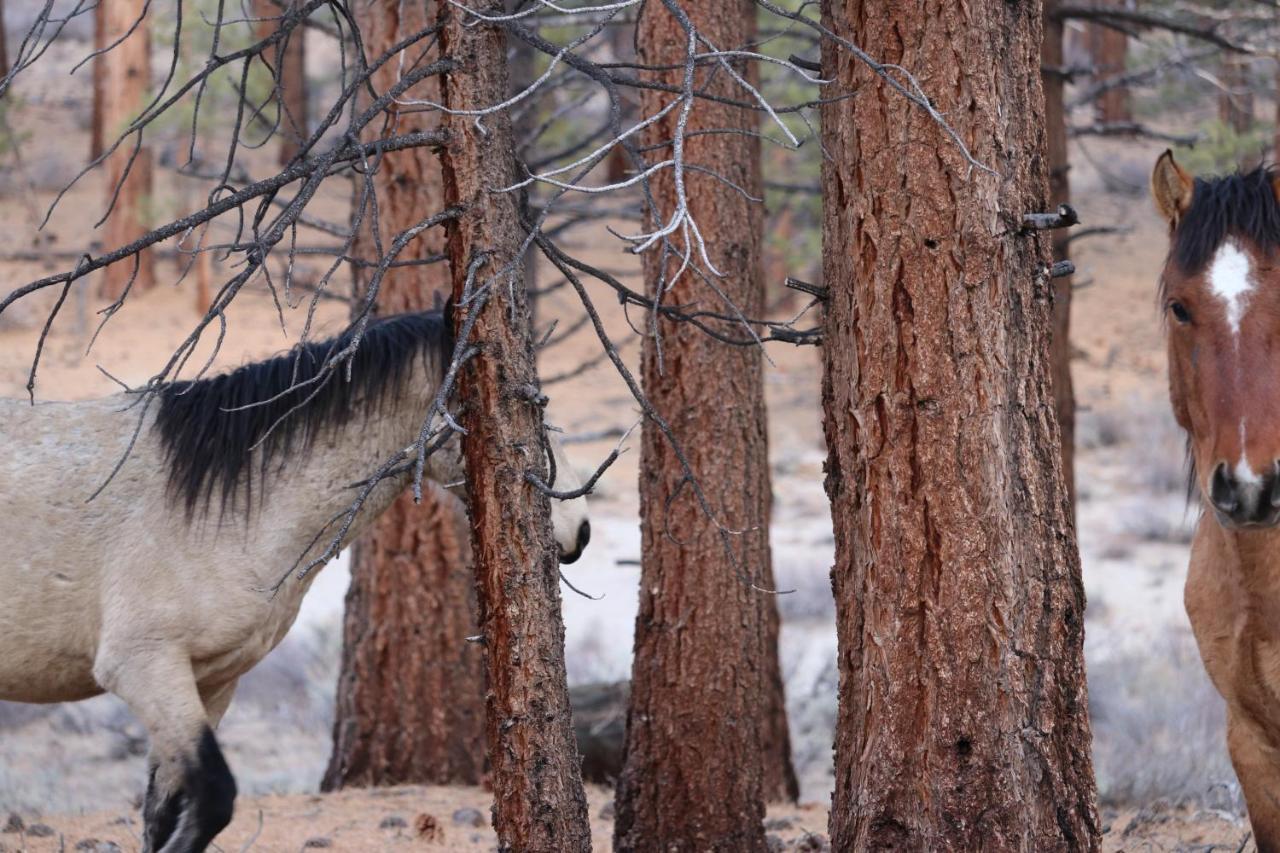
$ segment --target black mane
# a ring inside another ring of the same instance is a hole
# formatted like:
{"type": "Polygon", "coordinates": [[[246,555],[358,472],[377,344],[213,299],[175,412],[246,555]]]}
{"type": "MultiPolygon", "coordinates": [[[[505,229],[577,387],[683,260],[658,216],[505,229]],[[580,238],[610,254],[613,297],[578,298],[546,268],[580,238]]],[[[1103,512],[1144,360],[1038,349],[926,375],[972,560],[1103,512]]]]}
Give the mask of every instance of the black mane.
{"type": "Polygon", "coordinates": [[[169,489],[183,500],[190,518],[201,501],[209,502],[218,487],[224,513],[243,484],[246,492],[245,511],[252,505],[253,474],[249,469],[251,451],[260,440],[261,481],[271,460],[299,448],[306,450],[323,430],[344,424],[357,414],[368,416],[379,411],[405,378],[414,357],[434,355],[442,370],[452,349],[451,332],[439,311],[387,317],[370,322],[350,363],[350,382],[345,364],[316,383],[288,390],[318,376],[328,357],[351,344],[352,331],[326,341],[311,342],[264,361],[247,364],[231,372],[195,381],[178,381],[162,387],[156,422],[169,465],[169,489]]]}
{"type": "Polygon", "coordinates": [[[1230,235],[1252,242],[1269,255],[1280,243],[1280,207],[1273,182],[1277,176],[1276,166],[1260,166],[1249,172],[1209,178],[1196,178],[1190,207],[1178,225],[1173,237],[1172,258],[1185,274],[1194,275],[1205,268],[1217,250],[1230,235]]]}

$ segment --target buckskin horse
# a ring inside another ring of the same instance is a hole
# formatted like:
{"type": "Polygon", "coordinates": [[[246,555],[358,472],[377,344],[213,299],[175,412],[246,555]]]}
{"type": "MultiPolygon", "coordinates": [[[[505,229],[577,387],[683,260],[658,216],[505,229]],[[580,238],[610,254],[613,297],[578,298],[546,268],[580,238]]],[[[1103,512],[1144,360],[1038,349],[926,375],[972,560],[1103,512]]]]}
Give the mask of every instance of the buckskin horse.
{"type": "Polygon", "coordinates": [[[1169,226],[1170,248],[1158,287],[1166,325],[1170,397],[1175,418],[1187,434],[1192,487],[1199,490],[1205,505],[1194,536],[1184,600],[1205,668],[1226,703],[1228,748],[1243,791],[1257,847],[1265,853],[1280,851],[1280,529],[1280,272],[1276,250],[1280,247],[1280,173],[1270,167],[1221,177],[1192,179],[1167,150],[1158,160],[1152,176],[1153,200],[1169,226]]]}
{"type": "MultiPolygon", "coordinates": [[[[37,703],[73,701],[110,691],[126,702],[150,735],[149,781],[143,807],[145,851],[202,851],[231,818],[236,786],[213,734],[240,677],[282,641],[316,572],[299,579],[291,569],[321,554],[332,537],[320,533],[353,502],[356,485],[417,438],[452,351],[451,335],[439,312],[394,316],[370,323],[351,361],[321,380],[325,361],[351,344],[350,333],[216,376],[165,385],[148,412],[126,462],[102,493],[87,502],[126,451],[135,424],[127,393],[79,403],[0,400],[0,699],[37,703]]],[[[584,500],[552,501],[553,526],[562,561],[575,560],[590,537],[584,500]]],[[[412,475],[406,470],[375,487],[348,535],[348,541],[393,501],[412,475]]],[[[455,485],[463,478],[457,438],[428,457],[426,476],[440,484],[455,485]]],[[[580,487],[556,443],[548,436],[561,492],[580,487]]]]}

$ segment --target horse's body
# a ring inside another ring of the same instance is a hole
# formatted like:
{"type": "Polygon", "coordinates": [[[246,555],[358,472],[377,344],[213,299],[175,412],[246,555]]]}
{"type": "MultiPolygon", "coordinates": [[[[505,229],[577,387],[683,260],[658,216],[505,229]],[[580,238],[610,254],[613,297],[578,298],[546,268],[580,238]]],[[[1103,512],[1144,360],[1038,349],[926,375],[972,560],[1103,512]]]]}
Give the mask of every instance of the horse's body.
{"type": "MultiPolygon", "coordinates": [[[[331,522],[351,504],[357,488],[382,462],[414,441],[439,381],[449,341],[438,317],[412,315],[372,325],[355,357],[352,383],[339,372],[313,402],[265,434],[300,397],[233,413],[226,409],[269,398],[294,382],[295,358],[285,356],[190,386],[174,385],[146,417],[127,462],[102,493],[89,502],[128,446],[137,414],[128,395],[77,403],[0,400],[0,699],[33,702],[76,701],[108,690],[124,699],[152,734],[152,780],[146,809],[148,849],[201,850],[229,819],[234,786],[211,733],[229,704],[237,679],[279,643],[292,624],[316,570],[300,581],[293,571],[321,552],[336,533],[331,522]]],[[[585,506],[578,501],[558,503],[554,513],[562,555],[575,559],[586,539],[585,506]]],[[[407,471],[375,488],[347,537],[352,538],[394,500],[409,478],[407,471]]],[[[429,456],[427,475],[440,484],[462,479],[456,442],[429,456]]],[[[301,361],[304,378],[328,353],[327,344],[314,344],[301,361]]],[[[558,489],[576,486],[562,457],[558,489]]]]}
{"type": "Polygon", "coordinates": [[[1230,754],[1247,803],[1255,840],[1261,853],[1280,853],[1280,528],[1280,283],[1280,174],[1268,169],[1195,182],[1166,153],[1158,161],[1152,183],[1157,206],[1169,222],[1172,245],[1160,284],[1168,321],[1170,395],[1175,417],[1188,434],[1194,482],[1206,503],[1193,542],[1184,600],[1206,670],[1226,703],[1230,754]]]}

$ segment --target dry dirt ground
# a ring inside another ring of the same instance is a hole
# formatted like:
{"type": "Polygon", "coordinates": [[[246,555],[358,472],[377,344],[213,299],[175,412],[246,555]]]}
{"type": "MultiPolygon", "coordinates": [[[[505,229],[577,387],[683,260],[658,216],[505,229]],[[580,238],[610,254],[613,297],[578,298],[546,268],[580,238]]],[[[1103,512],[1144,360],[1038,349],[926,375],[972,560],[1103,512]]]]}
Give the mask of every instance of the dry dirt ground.
{"type": "MultiPolygon", "coordinates": [[[[496,836],[487,822],[492,798],[483,789],[460,787],[420,787],[406,786],[322,795],[274,795],[246,799],[238,804],[235,821],[216,839],[219,850],[280,852],[319,849],[365,853],[387,850],[486,851],[496,850],[496,836]]],[[[1249,831],[1237,816],[1224,813],[1155,807],[1119,811],[1104,809],[1104,853],[1244,851],[1251,848],[1249,831]]],[[[140,828],[135,810],[13,820],[0,834],[0,853],[61,853],[66,850],[133,851],[140,848],[140,828]]],[[[765,823],[769,839],[777,850],[818,851],[831,849],[825,835],[828,811],[821,805],[771,806],[765,823]]],[[[612,849],[613,810],[610,791],[597,786],[587,787],[594,849],[603,853],[612,849]]]]}
{"type": "MultiPolygon", "coordinates": [[[[1108,850],[1238,850],[1244,838],[1238,792],[1223,753],[1220,708],[1198,665],[1179,603],[1189,525],[1194,518],[1181,493],[1181,447],[1163,398],[1164,359],[1153,289],[1165,242],[1144,195],[1145,172],[1158,152],[1133,146],[1095,144],[1074,151],[1073,181],[1084,223],[1129,227],[1125,234],[1082,241],[1072,249],[1081,273],[1073,311],[1076,388],[1082,408],[1078,438],[1079,533],[1089,605],[1087,629],[1091,706],[1108,850]]],[[[327,753],[335,627],[341,614],[345,567],[340,563],[322,573],[287,644],[263,665],[261,681],[247,680],[220,732],[242,787],[236,822],[219,840],[220,850],[297,851],[310,841],[337,850],[492,849],[488,795],[481,789],[406,788],[323,796],[312,794],[327,753]],[[324,640],[307,646],[308,631],[324,640]]],[[[775,497],[773,540],[779,588],[798,590],[778,600],[784,617],[783,658],[794,747],[807,801],[823,803],[829,794],[835,675],[828,568],[833,540],[821,484],[822,446],[818,397],[819,363],[813,351],[777,346],[766,373],[775,497]]],[[[96,702],[48,713],[34,709],[0,724],[0,829],[11,811],[27,830],[0,833],[0,851],[73,849],[91,839],[138,850],[136,802],[143,781],[140,734],[118,710],[96,702]]],[[[157,290],[134,297],[84,356],[101,302],[75,295],[52,332],[36,389],[40,397],[70,399],[113,393],[117,388],[96,366],[132,385],[147,380],[195,322],[190,281],[175,286],[177,268],[165,261],[157,290]]],[[[627,676],[639,554],[636,489],[638,451],[632,450],[602,479],[592,512],[599,535],[569,578],[603,601],[565,597],[570,679],[578,682],[627,676]]],[[[0,252],[87,249],[104,191],[93,174],[70,194],[42,237],[32,230],[60,182],[80,167],[86,147],[84,97],[67,98],[65,78],[33,78],[19,122],[63,144],[25,151],[33,184],[0,171],[0,252]]],[[[579,440],[571,448],[575,464],[589,470],[637,419],[636,406],[607,364],[549,386],[551,420],[579,440]]],[[[263,291],[245,293],[231,310],[219,368],[282,350],[299,334],[303,311],[286,311],[284,332],[263,291]]],[[[49,301],[35,298],[0,320],[0,396],[22,396],[39,325],[49,301]]],[[[821,849],[825,805],[771,811],[772,831],[791,849],[821,849]]],[[[587,329],[542,356],[544,378],[570,369],[599,352],[587,329]]],[[[1,292],[71,262],[0,260],[1,292]]],[[[635,264],[607,238],[583,238],[587,259],[614,268],[635,264]]],[[[594,788],[589,793],[597,850],[609,850],[608,793],[594,788]]],[[[164,178],[156,204],[172,216],[190,196],[177,179],[164,178]]],[[[575,317],[571,295],[562,288],[543,303],[541,320],[575,317]]],[[[611,331],[627,341],[627,324],[607,291],[594,291],[611,331]]],[[[316,320],[321,331],[339,329],[348,309],[340,302],[322,302],[316,320]]],[[[337,219],[345,198],[339,190],[319,200],[320,212],[337,219]]],[[[634,364],[634,342],[622,352],[634,364]]]]}

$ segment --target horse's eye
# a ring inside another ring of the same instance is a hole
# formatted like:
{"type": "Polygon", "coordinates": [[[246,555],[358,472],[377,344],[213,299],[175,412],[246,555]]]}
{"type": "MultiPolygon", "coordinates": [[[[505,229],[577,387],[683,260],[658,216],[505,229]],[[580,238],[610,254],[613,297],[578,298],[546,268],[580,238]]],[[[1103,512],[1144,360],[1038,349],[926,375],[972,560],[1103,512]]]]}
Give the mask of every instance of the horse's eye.
{"type": "Polygon", "coordinates": [[[1180,301],[1172,300],[1168,306],[1170,311],[1179,324],[1185,324],[1191,323],[1191,317],[1190,313],[1184,305],[1180,301]]]}

